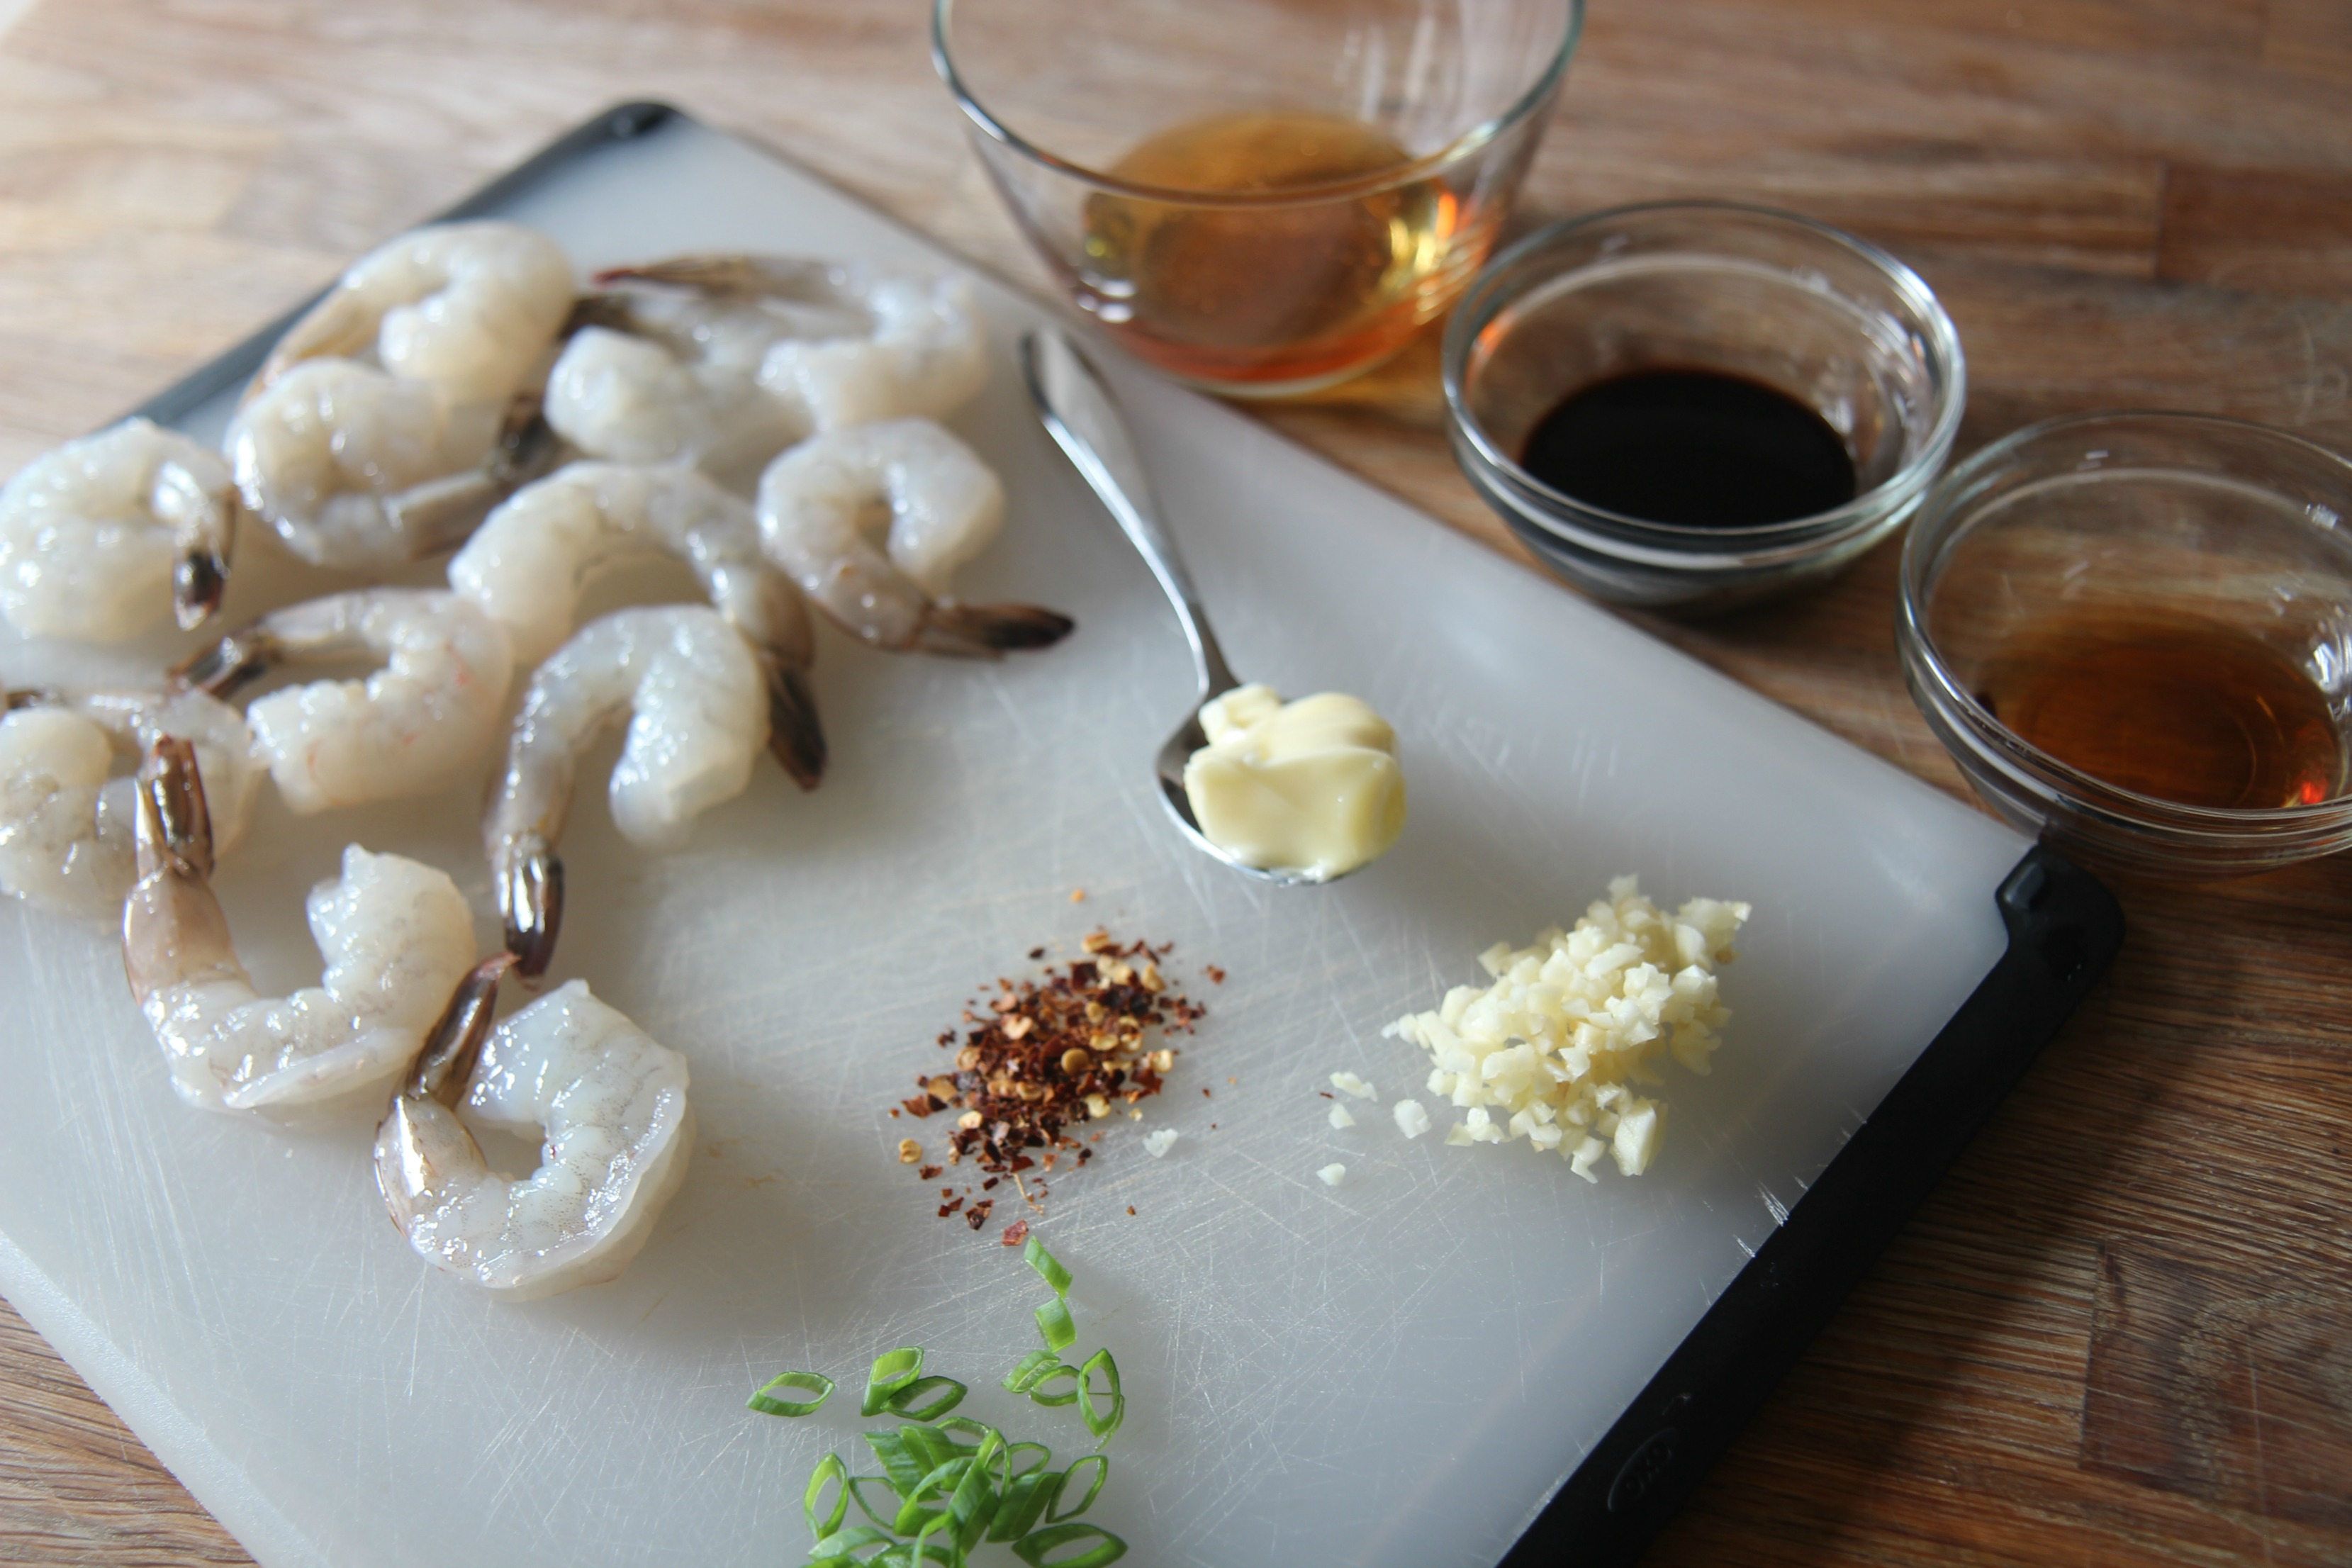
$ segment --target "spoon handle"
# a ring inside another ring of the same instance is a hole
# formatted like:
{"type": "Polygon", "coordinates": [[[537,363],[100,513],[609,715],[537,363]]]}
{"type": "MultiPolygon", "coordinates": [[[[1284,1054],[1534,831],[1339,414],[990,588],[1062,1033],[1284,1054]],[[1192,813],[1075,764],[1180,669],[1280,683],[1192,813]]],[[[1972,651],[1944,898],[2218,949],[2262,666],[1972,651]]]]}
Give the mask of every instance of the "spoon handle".
{"type": "Polygon", "coordinates": [[[1160,516],[1147,476],[1118,405],[1094,368],[1059,329],[1048,324],[1024,333],[1019,348],[1024,374],[1044,426],[1107,507],[1154,574],[1171,602],[1193,656],[1202,702],[1239,685],[1226,665],[1189,574],[1160,516]]]}

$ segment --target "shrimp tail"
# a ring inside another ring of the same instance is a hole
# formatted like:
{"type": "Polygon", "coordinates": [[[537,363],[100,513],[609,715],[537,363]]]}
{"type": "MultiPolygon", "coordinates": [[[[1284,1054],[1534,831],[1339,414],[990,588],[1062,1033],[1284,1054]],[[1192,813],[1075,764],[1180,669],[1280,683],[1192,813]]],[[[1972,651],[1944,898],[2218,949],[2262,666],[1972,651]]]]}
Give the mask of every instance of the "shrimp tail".
{"type": "Polygon", "coordinates": [[[222,700],[257,681],[289,655],[282,641],[257,621],[225,634],[214,646],[196,654],[167,670],[169,688],[174,691],[197,690],[222,700]]]}
{"type": "Polygon", "coordinates": [[[696,255],[675,258],[662,262],[604,270],[594,275],[593,282],[602,289],[626,282],[645,282],[686,289],[717,298],[801,299],[824,283],[832,270],[826,263],[793,258],[755,257],[745,255],[696,255]]]}
{"type": "Polygon", "coordinates": [[[470,538],[488,514],[520,488],[550,472],[566,454],[563,443],[544,417],[542,398],[536,391],[520,394],[509,406],[491,458],[483,468],[422,484],[385,501],[385,511],[403,559],[420,560],[453,550],[470,538]]]}
{"type": "Polygon", "coordinates": [[[500,952],[480,962],[458,983],[438,1021],[433,1026],[400,1090],[401,1096],[430,1099],[452,1110],[464,1092],[494,1022],[496,999],[499,982],[520,962],[512,952],[500,952]]]}
{"type": "Polygon", "coordinates": [[[828,747],[819,721],[815,700],[804,671],[762,657],[769,693],[770,752],[803,791],[814,790],[822,780],[828,760],[828,747]]]}
{"type": "Polygon", "coordinates": [[[551,961],[562,921],[564,879],[563,864],[544,835],[525,832],[507,843],[499,858],[497,891],[508,948],[520,976],[529,984],[543,975],[551,961]]]}
{"type": "Polygon", "coordinates": [[[167,867],[201,880],[209,880],[215,863],[211,818],[193,744],[184,739],[167,735],[157,737],[140,770],[136,785],[137,811],[135,836],[139,869],[143,877],[167,867]]]}
{"type": "Polygon", "coordinates": [[[996,658],[1008,650],[1032,650],[1050,647],[1076,629],[1074,619],[1042,606],[1012,604],[971,605],[943,601],[931,605],[917,636],[916,645],[926,652],[954,657],[996,658]]]}
{"type": "Polygon", "coordinates": [[[227,586],[228,563],[225,552],[200,545],[183,553],[174,565],[173,585],[175,619],[182,630],[192,630],[204,624],[218,610],[227,586]]]}

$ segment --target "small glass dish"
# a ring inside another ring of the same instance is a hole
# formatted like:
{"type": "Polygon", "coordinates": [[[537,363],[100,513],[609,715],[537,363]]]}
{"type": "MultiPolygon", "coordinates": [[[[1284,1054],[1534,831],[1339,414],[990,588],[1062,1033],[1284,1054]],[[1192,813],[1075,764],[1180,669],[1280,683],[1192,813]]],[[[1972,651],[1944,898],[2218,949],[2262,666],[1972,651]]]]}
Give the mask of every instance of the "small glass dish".
{"type": "Polygon", "coordinates": [[[2013,433],[1955,468],[1931,492],[1904,546],[1896,635],[1907,685],[1933,730],[1995,813],[2095,865],[2178,879],[2254,873],[2352,847],[2352,463],[2305,440],[2252,424],[2185,414],[2115,413],[2050,421],[2013,433]]]}
{"type": "Polygon", "coordinates": [[[1181,380],[1230,396],[1286,397],[1332,384],[1386,359],[1455,300],[1486,258],[1549,117],[1580,28],[1583,0],[933,0],[933,59],[965,116],[981,159],[1021,229],[1081,310],[1127,351],[1181,380]]]}
{"type": "Polygon", "coordinates": [[[1617,207],[1545,228],[1512,246],[1477,280],[1450,322],[1444,345],[1444,381],[1452,449],[1473,485],[1537,556],[1572,584],[1606,602],[1696,614],[1724,610],[1827,576],[1904,523],[1948,457],[1964,410],[1965,364],[1956,330],[1930,289],[1915,273],[1875,247],[1797,216],[1729,204],[1689,202],[1617,207]],[[1839,437],[1853,464],[1857,492],[1852,501],[1812,515],[1751,527],[1709,527],[1653,521],[1593,506],[1539,479],[1521,464],[1532,431],[1572,392],[1641,371],[1704,371],[1760,384],[1810,408],[1839,437]]]}

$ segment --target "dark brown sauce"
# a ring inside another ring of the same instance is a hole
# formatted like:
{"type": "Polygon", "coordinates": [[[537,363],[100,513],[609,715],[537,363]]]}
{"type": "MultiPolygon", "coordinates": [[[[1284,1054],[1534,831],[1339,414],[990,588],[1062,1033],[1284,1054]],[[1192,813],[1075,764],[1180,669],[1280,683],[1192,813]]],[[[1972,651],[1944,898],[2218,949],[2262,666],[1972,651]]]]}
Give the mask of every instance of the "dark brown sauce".
{"type": "Polygon", "coordinates": [[[2113,785],[2187,805],[2233,810],[2316,804],[2335,797],[2347,783],[2344,745],[2325,693],[2297,663],[2255,637],[2222,624],[2179,619],[2089,616],[2056,622],[2009,647],[1980,674],[1975,696],[2007,728],[2043,752],[2113,785]]]}
{"type": "Polygon", "coordinates": [[[1585,503],[1628,517],[1683,526],[1731,529],[1789,521],[1832,510],[1854,499],[1857,476],[1853,458],[1837,432],[1811,406],[1762,383],[1708,370],[1653,368],[1612,377],[1572,392],[1535,426],[1521,458],[1524,468],[1546,484],[1585,503]]]}

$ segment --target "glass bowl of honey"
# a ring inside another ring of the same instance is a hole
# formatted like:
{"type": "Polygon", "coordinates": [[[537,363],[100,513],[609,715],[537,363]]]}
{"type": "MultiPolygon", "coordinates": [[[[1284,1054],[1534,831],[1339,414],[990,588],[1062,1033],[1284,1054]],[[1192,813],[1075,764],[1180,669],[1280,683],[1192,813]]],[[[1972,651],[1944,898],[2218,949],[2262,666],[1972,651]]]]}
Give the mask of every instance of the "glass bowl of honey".
{"type": "Polygon", "coordinates": [[[2098,866],[2180,879],[2251,874],[2352,846],[2352,462],[2292,435],[2234,420],[2183,414],[2117,413],[2048,421],[2011,434],[1955,468],[1928,497],[1904,547],[1896,637],[1912,696],[1980,795],[2000,815],[2098,866]]]}
{"type": "Polygon", "coordinates": [[[1508,248],[1477,279],[1447,327],[1443,360],[1449,437],[1465,475],[1533,552],[1566,580],[1603,601],[1693,615],[1725,610],[1828,576],[1905,523],[1948,458],[1965,405],[1966,365],[1956,330],[1927,283],[1877,247],[1795,215],[1718,202],[1675,202],[1614,208],[1544,228],[1508,248]]]}
{"type": "Polygon", "coordinates": [[[1182,381],[1231,396],[1286,396],[1319,389],[1380,363],[1446,310],[1484,264],[1548,120],[1581,26],[1582,0],[934,0],[934,60],[966,117],[982,163],[1020,227],[1078,307],[1129,353],[1182,381]]]}

